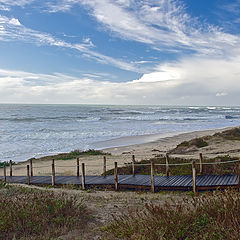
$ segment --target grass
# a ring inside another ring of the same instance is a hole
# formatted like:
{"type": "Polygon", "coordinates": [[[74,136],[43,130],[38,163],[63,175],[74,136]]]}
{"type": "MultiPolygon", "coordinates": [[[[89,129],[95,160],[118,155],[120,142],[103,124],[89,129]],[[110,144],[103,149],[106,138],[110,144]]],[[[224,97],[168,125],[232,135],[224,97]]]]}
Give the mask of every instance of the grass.
{"type": "MultiPolygon", "coordinates": [[[[85,151],[79,150],[75,150],[68,153],[62,153],[55,155],[47,156],[39,158],[38,160],[49,160],[53,159],[58,160],[67,160],[72,159],[83,156],[98,155],[111,155],[110,153],[106,153],[102,151],[98,150],[90,149],[85,151]]],[[[33,161],[36,158],[32,158],[33,161]]]]}
{"type": "Polygon", "coordinates": [[[228,130],[214,134],[213,136],[218,137],[220,137],[227,140],[236,140],[240,141],[240,128],[235,128],[228,130]]]}
{"type": "Polygon", "coordinates": [[[81,228],[85,226],[88,219],[86,213],[86,208],[74,197],[63,194],[57,194],[52,192],[27,188],[10,186],[1,184],[0,187],[0,239],[52,239],[66,233],[75,228],[81,228]]]}
{"type": "Polygon", "coordinates": [[[109,234],[109,239],[117,238],[120,239],[132,240],[139,239],[143,240],[186,239],[210,239],[214,240],[225,239],[240,239],[240,231],[239,227],[240,221],[240,193],[234,191],[228,190],[223,192],[216,192],[204,194],[197,198],[187,198],[183,201],[179,202],[174,201],[159,205],[148,204],[143,208],[139,208],[136,210],[129,210],[127,214],[122,214],[119,216],[114,216],[114,222],[102,229],[109,234]]]}
{"type": "MultiPolygon", "coordinates": [[[[228,174],[232,174],[237,173],[238,169],[238,163],[229,163],[227,164],[207,165],[203,165],[203,174],[215,174],[219,175],[228,174]]],[[[188,165],[187,165],[170,166],[170,175],[191,175],[192,173],[192,165],[190,164],[188,165]]],[[[221,156],[214,158],[204,159],[204,163],[211,162],[223,162],[232,160],[236,160],[236,158],[233,158],[227,155],[223,156],[221,156]]],[[[135,165],[135,174],[139,174],[148,175],[150,174],[150,166],[139,166],[135,165]]],[[[131,164],[123,167],[118,168],[118,174],[127,175],[132,174],[132,168],[131,164]]],[[[169,157],[169,163],[172,164],[182,163],[186,162],[191,163],[191,160],[188,160],[180,158],[175,158],[169,157]]],[[[155,166],[154,169],[155,175],[164,175],[165,173],[165,166],[155,166]]],[[[165,158],[161,157],[157,157],[152,159],[155,164],[165,164],[166,162],[165,158]]],[[[139,162],[136,163],[139,164],[149,164],[151,160],[143,160],[139,162]]],[[[114,169],[112,169],[107,171],[106,175],[113,175],[114,173],[114,169]]],[[[197,172],[199,172],[199,166],[197,163],[196,167],[197,172]]],[[[196,162],[199,162],[199,160],[196,160],[196,162]]]]}

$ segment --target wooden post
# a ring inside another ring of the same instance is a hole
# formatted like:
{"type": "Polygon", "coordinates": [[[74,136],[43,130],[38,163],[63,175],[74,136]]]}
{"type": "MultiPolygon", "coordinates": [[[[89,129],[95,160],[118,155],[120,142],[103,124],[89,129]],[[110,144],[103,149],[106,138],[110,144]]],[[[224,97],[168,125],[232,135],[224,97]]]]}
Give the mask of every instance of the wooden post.
{"type": "Polygon", "coordinates": [[[132,175],[135,176],[135,155],[132,155],[132,175]]]}
{"type": "Polygon", "coordinates": [[[195,196],[197,194],[196,179],[196,164],[194,159],[192,162],[192,175],[193,181],[192,179],[193,185],[193,192],[195,196]]]}
{"type": "Polygon", "coordinates": [[[199,154],[200,164],[200,175],[202,175],[203,171],[203,165],[202,164],[203,160],[202,153],[199,154]]]}
{"type": "Polygon", "coordinates": [[[28,164],[27,167],[27,184],[30,185],[30,169],[28,164]]]}
{"type": "Polygon", "coordinates": [[[77,158],[77,177],[81,176],[80,175],[80,167],[79,158],[77,158]]]}
{"type": "Polygon", "coordinates": [[[238,166],[238,181],[239,179],[238,184],[238,191],[240,191],[240,161],[239,159],[238,166]]]}
{"type": "Polygon", "coordinates": [[[12,177],[12,160],[9,161],[10,165],[10,177],[12,177]]]}
{"type": "Polygon", "coordinates": [[[117,162],[115,162],[114,165],[114,172],[115,186],[115,191],[118,191],[118,169],[117,162]]]}
{"type": "Polygon", "coordinates": [[[30,160],[30,168],[31,178],[33,175],[33,163],[31,158],[30,160]]]}
{"type": "Polygon", "coordinates": [[[106,156],[104,156],[103,159],[103,174],[105,178],[106,175],[106,156]]]}
{"type": "Polygon", "coordinates": [[[85,182],[85,165],[86,164],[82,163],[82,190],[85,190],[86,189],[85,182]]]}
{"type": "Polygon", "coordinates": [[[166,155],[166,176],[169,176],[169,157],[167,152],[166,155]]]}
{"type": "Polygon", "coordinates": [[[52,186],[56,185],[55,184],[55,166],[54,159],[52,159],[52,186]]]}
{"type": "Polygon", "coordinates": [[[151,192],[154,193],[155,191],[155,190],[154,187],[155,189],[154,182],[154,163],[151,159],[151,192]]]}
{"type": "Polygon", "coordinates": [[[6,183],[7,182],[6,171],[6,165],[4,163],[3,167],[4,177],[4,182],[6,183]]]}

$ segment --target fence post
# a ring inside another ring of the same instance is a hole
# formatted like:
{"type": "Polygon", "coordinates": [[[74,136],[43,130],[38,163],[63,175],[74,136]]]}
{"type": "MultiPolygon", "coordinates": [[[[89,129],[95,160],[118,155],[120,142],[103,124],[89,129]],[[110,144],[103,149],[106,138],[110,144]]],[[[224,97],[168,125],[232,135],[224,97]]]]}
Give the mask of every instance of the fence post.
{"type": "Polygon", "coordinates": [[[132,175],[135,176],[135,155],[132,155],[132,175]]]}
{"type": "Polygon", "coordinates": [[[85,165],[86,164],[82,163],[82,190],[85,190],[86,189],[85,182],[85,165]]]}
{"type": "Polygon", "coordinates": [[[151,159],[151,192],[154,193],[155,192],[154,179],[154,163],[151,159]]]}
{"type": "Polygon", "coordinates": [[[6,165],[4,163],[3,167],[4,177],[4,182],[6,183],[7,182],[6,171],[6,165]]]}
{"type": "Polygon", "coordinates": [[[10,177],[12,177],[12,160],[9,161],[10,165],[10,177]]]}
{"type": "Polygon", "coordinates": [[[197,194],[196,179],[196,165],[195,160],[192,160],[192,176],[193,188],[193,192],[195,196],[197,194]]]}
{"type": "Polygon", "coordinates": [[[30,185],[30,174],[29,165],[27,165],[27,184],[30,185]]]}
{"type": "Polygon", "coordinates": [[[240,159],[238,162],[238,181],[239,179],[238,184],[238,191],[240,191],[240,159]]]}
{"type": "Polygon", "coordinates": [[[77,177],[81,176],[80,175],[80,169],[79,162],[79,158],[77,158],[77,177]]]}
{"type": "Polygon", "coordinates": [[[115,162],[114,165],[114,172],[115,186],[115,191],[118,191],[118,169],[117,162],[115,162]]]}
{"type": "Polygon", "coordinates": [[[202,175],[203,171],[203,167],[202,163],[203,161],[202,153],[199,154],[200,160],[200,175],[202,175]]]}
{"type": "Polygon", "coordinates": [[[33,175],[33,163],[31,158],[30,160],[30,168],[31,178],[33,175]]]}
{"type": "Polygon", "coordinates": [[[166,176],[169,176],[169,156],[167,152],[166,155],[166,176]]]}
{"type": "Polygon", "coordinates": [[[55,184],[55,163],[53,158],[52,160],[52,186],[56,185],[55,184]]]}
{"type": "Polygon", "coordinates": [[[103,174],[105,178],[106,175],[106,156],[104,156],[103,159],[103,174]]]}

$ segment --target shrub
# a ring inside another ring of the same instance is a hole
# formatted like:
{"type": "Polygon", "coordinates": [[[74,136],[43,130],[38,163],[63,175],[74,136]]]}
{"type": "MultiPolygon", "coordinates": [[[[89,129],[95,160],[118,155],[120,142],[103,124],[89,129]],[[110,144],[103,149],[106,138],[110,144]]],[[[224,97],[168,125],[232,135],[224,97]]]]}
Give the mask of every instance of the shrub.
{"type": "Polygon", "coordinates": [[[69,197],[64,194],[55,194],[51,192],[23,188],[19,188],[7,186],[0,190],[0,239],[49,239],[63,234],[77,226],[83,226],[86,221],[84,218],[84,214],[86,211],[84,207],[81,203],[78,203],[76,197],[69,197]]]}
{"type": "Polygon", "coordinates": [[[178,202],[166,203],[163,205],[155,205],[149,204],[143,209],[138,209],[135,211],[130,211],[126,214],[122,214],[121,216],[114,217],[114,222],[103,230],[106,231],[116,237],[123,239],[140,239],[142,240],[173,239],[240,239],[240,232],[239,228],[240,220],[240,194],[237,192],[228,190],[223,192],[217,192],[205,194],[197,198],[187,199],[183,202],[178,202]]]}

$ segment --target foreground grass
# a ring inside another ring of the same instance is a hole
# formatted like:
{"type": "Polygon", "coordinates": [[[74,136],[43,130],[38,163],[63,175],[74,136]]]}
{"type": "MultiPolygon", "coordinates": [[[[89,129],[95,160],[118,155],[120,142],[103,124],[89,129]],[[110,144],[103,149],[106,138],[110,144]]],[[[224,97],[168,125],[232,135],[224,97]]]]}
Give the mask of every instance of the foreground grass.
{"type": "Polygon", "coordinates": [[[82,228],[86,223],[88,219],[86,217],[86,208],[80,203],[79,203],[75,197],[70,197],[64,194],[58,194],[47,191],[10,186],[0,184],[0,239],[51,239],[66,233],[77,227],[82,228]]]}
{"type": "Polygon", "coordinates": [[[237,192],[228,190],[224,192],[207,193],[197,198],[187,199],[184,201],[178,202],[166,203],[163,205],[146,205],[146,207],[129,212],[115,218],[114,222],[103,230],[112,235],[109,239],[116,237],[122,239],[127,239],[131,240],[139,239],[143,240],[186,239],[240,239],[240,230],[239,226],[240,222],[240,194],[237,192]]]}

